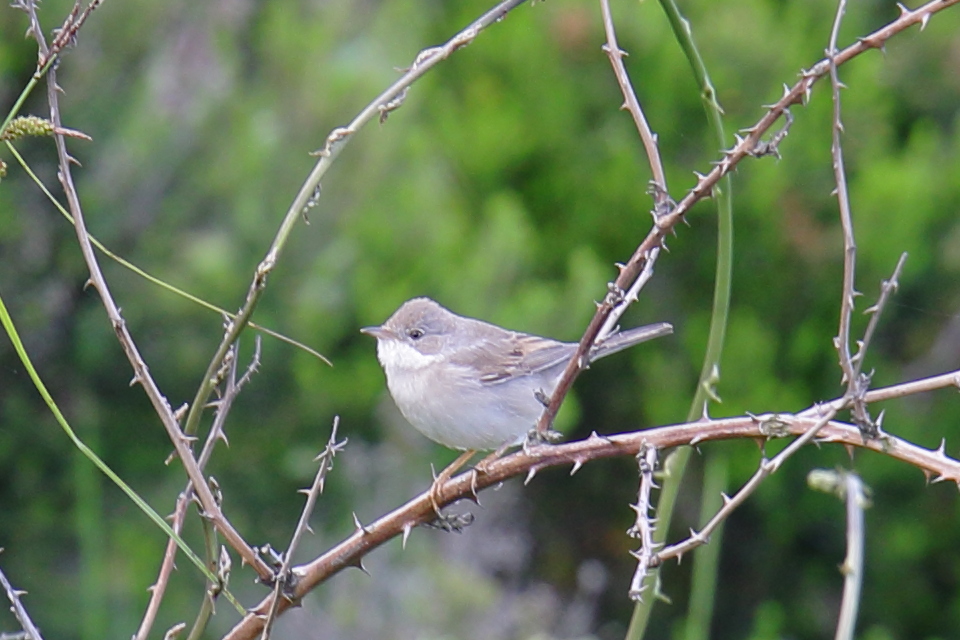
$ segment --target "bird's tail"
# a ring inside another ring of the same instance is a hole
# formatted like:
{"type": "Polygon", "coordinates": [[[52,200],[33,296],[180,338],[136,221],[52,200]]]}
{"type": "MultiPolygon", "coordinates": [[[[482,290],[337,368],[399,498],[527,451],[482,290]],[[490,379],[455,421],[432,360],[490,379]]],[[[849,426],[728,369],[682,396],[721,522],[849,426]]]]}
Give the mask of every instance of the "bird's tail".
{"type": "Polygon", "coordinates": [[[610,336],[602,343],[595,346],[591,354],[591,361],[607,356],[642,342],[671,334],[674,330],[670,323],[657,323],[618,332],[610,336]]]}

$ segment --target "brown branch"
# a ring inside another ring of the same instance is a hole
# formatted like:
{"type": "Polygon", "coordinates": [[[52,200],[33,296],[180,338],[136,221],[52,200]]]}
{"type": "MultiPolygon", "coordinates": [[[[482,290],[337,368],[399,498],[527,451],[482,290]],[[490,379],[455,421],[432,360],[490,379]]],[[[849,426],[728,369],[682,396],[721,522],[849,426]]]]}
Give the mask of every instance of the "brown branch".
{"type": "MultiPolygon", "coordinates": [[[[668,559],[681,558],[683,554],[709,542],[710,536],[760,485],[766,478],[774,473],[784,464],[787,459],[816,437],[837,413],[833,411],[824,416],[772,459],[763,459],[758,469],[733,497],[723,496],[723,505],[717,512],[703,527],[700,531],[691,531],[691,535],[683,541],[666,547],[653,558],[652,565],[658,566],[668,559]]],[[[789,421],[778,415],[755,416],[759,430],[764,437],[781,437],[789,426],[789,421]]]]}
{"type": "MultiPolygon", "coordinates": [[[[73,218],[79,245],[90,274],[88,284],[97,290],[120,345],[134,371],[133,381],[140,383],[164,426],[208,516],[234,549],[255,569],[262,580],[270,580],[273,574],[269,567],[260,559],[220,511],[194,457],[188,440],[181,431],[177,420],[167,400],[152,377],[138,350],[114,300],[101,270],[93,249],[72,175],[71,166],[75,161],[67,152],[65,136],[55,132],[54,137],[58,155],[59,177],[73,218]]],[[[47,89],[51,120],[58,129],[62,128],[55,66],[50,66],[47,72],[47,89]]],[[[55,43],[63,43],[61,36],[69,33],[69,40],[73,39],[82,22],[75,17],[79,3],[61,30],[55,43]]],[[[31,15],[31,29],[38,42],[42,59],[53,49],[48,49],[34,11],[31,15]]],[[[94,0],[82,15],[83,21],[100,2],[94,0]]]]}
{"type": "Polygon", "coordinates": [[[890,297],[899,289],[899,279],[908,254],[904,251],[900,257],[892,275],[889,280],[881,281],[881,292],[877,302],[872,306],[865,310],[863,314],[869,314],[871,317],[862,339],[859,344],[857,353],[852,357],[858,371],[862,370],[863,362],[866,353],[878,326],[881,313],[890,297]]]}
{"type": "MultiPolygon", "coordinates": [[[[292,559],[304,532],[310,530],[309,521],[319,496],[323,492],[327,475],[332,469],[335,456],[345,448],[348,440],[337,442],[337,430],[339,426],[339,416],[335,416],[327,445],[316,459],[320,464],[311,487],[301,491],[307,498],[289,545],[284,554],[272,596],[273,603],[266,617],[261,634],[261,640],[268,640],[272,627],[277,615],[279,602],[288,597],[287,591],[295,587],[296,579],[291,571],[292,559]]],[[[358,525],[358,530],[363,528],[358,525]]]]}
{"type": "Polygon", "coordinates": [[[626,109],[631,115],[637,128],[646,153],[653,177],[655,205],[659,205],[668,199],[668,193],[665,174],[657,143],[657,137],[652,131],[644,115],[623,62],[623,57],[627,54],[619,48],[608,0],[599,0],[607,42],[602,48],[609,58],[624,99],[621,109],[626,109]]]}
{"type": "MultiPolygon", "coordinates": [[[[214,421],[197,461],[198,467],[204,470],[218,441],[227,442],[225,431],[226,419],[235,400],[246,383],[259,366],[260,360],[261,343],[258,335],[255,344],[255,351],[250,363],[240,380],[236,381],[236,355],[230,360],[234,363],[227,377],[222,398],[218,401],[214,421]]],[[[175,541],[171,538],[167,542],[157,579],[150,589],[150,598],[143,618],[133,640],[144,640],[148,638],[174,568],[177,549],[175,541]]],[[[188,506],[194,495],[192,482],[188,480],[184,489],[178,496],[171,522],[171,528],[179,535],[182,530],[188,506]]]]}
{"type": "MultiPolygon", "coordinates": [[[[652,276],[653,267],[660,253],[661,237],[643,253],[643,264],[629,272],[626,265],[617,265],[622,270],[616,282],[608,284],[608,293],[593,320],[582,338],[577,351],[569,364],[538,421],[535,432],[542,439],[549,439],[550,429],[557,412],[575,379],[588,365],[590,359],[585,357],[597,342],[601,342],[613,332],[620,317],[637,298],[640,290],[652,276]]],[[[624,52],[619,48],[608,0],[600,0],[601,9],[607,41],[602,48],[608,56],[625,101],[621,108],[629,111],[637,128],[646,153],[653,177],[650,191],[654,199],[653,217],[656,224],[671,203],[667,189],[665,175],[657,144],[656,136],[650,128],[623,63],[624,52]]]]}
{"type": "Polygon", "coordinates": [[[859,369],[854,363],[851,354],[850,343],[851,321],[857,294],[855,287],[856,244],[845,172],[842,147],[840,138],[842,133],[840,87],[836,61],[837,52],[836,45],[839,30],[846,7],[846,0],[840,0],[832,27],[827,51],[832,98],[831,157],[836,186],[835,191],[838,201],[844,248],[842,291],[838,335],[833,341],[838,353],[843,383],[847,384],[847,394],[854,403],[855,419],[866,428],[869,422],[864,412],[857,410],[863,406],[854,399],[866,389],[861,389],[859,369]]]}
{"type": "MultiPolygon", "coordinates": [[[[960,462],[947,456],[943,444],[936,450],[925,449],[889,434],[866,442],[855,425],[832,421],[824,424],[822,419],[804,415],[745,416],[715,420],[705,419],[694,422],[611,436],[592,435],[584,440],[559,445],[532,447],[528,453],[523,451],[489,462],[482,472],[471,470],[450,479],[439,488],[437,494],[439,505],[443,506],[461,499],[474,499],[477,491],[496,485],[510,478],[520,476],[529,480],[542,469],[573,464],[574,470],[593,460],[629,455],[636,456],[643,447],[652,446],[661,449],[685,444],[692,445],[715,440],[780,437],[790,435],[802,436],[819,427],[818,442],[843,444],[879,452],[917,467],[935,481],[950,480],[960,485],[960,462]]],[[[427,491],[370,524],[360,527],[350,536],[311,562],[291,569],[299,579],[289,598],[281,598],[276,609],[281,613],[323,582],[348,567],[360,567],[363,556],[395,537],[408,535],[412,528],[436,518],[431,493],[427,491]]],[[[265,615],[273,605],[273,596],[267,596],[225,636],[225,640],[253,639],[262,631],[265,615]]],[[[936,377],[939,387],[960,386],[960,373],[936,377]]],[[[907,383],[917,389],[928,390],[929,386],[907,383]]]]}
{"type": "Polygon", "coordinates": [[[660,247],[667,233],[673,230],[695,203],[709,196],[721,178],[732,171],[744,158],[750,156],[762,143],[762,136],[795,104],[805,104],[814,84],[829,73],[831,63],[841,65],[871,49],[881,49],[889,38],[916,24],[925,25],[932,15],[955,4],[960,0],[933,0],[913,11],[901,6],[901,15],[895,20],[844,49],[830,59],[821,60],[810,69],[802,72],[801,79],[791,87],[786,87],[783,95],[755,125],[744,131],[745,137],[737,136],[737,142],[733,149],[727,151],[707,175],[698,175],[697,182],[669,213],[659,217],[650,231],[621,270],[619,275],[588,325],[573,356],[567,366],[552,395],[549,405],[540,418],[537,427],[539,433],[548,433],[564,399],[581,371],[581,366],[610,314],[618,302],[617,291],[626,291],[642,270],[653,250],[660,247]]]}

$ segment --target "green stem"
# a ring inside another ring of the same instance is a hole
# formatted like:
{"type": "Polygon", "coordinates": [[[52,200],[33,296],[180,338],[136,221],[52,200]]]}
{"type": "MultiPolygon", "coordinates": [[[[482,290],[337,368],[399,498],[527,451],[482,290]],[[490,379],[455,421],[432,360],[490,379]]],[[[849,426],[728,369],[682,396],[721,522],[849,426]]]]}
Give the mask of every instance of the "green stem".
{"type": "MultiPolygon", "coordinates": [[[[718,217],[718,249],[712,314],[707,347],[697,388],[687,416],[688,422],[699,418],[710,400],[719,401],[714,390],[719,379],[720,363],[726,329],[729,318],[733,247],[732,185],[728,174],[720,182],[720,188],[716,190],[718,217]]],[[[701,98],[707,117],[708,125],[719,148],[726,145],[722,118],[723,112],[718,102],[704,62],[693,40],[689,23],[681,14],[674,0],[661,0],[661,4],[676,37],[689,62],[696,81],[701,88],[701,98]]],[[[663,485],[657,511],[658,522],[654,537],[655,543],[662,543],[665,539],[677,500],[682,478],[692,450],[688,447],[682,447],[672,452],[665,460],[663,485]]],[[[713,606],[703,606],[702,600],[712,593],[716,578],[717,560],[707,560],[707,565],[713,565],[713,571],[694,570],[691,590],[701,602],[694,608],[692,599],[688,629],[708,630],[713,606]]],[[[651,595],[636,604],[626,636],[627,640],[638,640],[642,638],[649,620],[655,598],[651,595]]],[[[644,582],[651,594],[658,578],[658,571],[653,571],[644,582]]],[[[714,543],[711,553],[718,553],[721,530],[714,534],[714,543]]]]}
{"type": "MultiPolygon", "coordinates": [[[[103,460],[78,437],[67,421],[34,367],[27,353],[17,330],[1,296],[0,299],[0,323],[4,328],[28,375],[49,409],[62,429],[81,453],[91,461],[94,465],[126,494],[128,498],[162,530],[168,537],[172,538],[193,564],[197,566],[209,580],[216,580],[216,576],[205,565],[180,536],[175,533],[167,522],[108,466],[103,460]]],[[[230,594],[229,599],[237,607],[241,614],[246,611],[230,594]]]]}

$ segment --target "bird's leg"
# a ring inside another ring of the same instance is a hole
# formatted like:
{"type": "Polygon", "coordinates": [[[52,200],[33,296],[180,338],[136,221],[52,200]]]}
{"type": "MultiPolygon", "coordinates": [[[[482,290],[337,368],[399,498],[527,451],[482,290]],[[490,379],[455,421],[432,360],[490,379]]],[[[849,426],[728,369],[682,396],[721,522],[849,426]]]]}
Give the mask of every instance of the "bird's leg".
{"type": "Polygon", "coordinates": [[[504,455],[505,452],[514,445],[515,440],[510,440],[505,442],[497,449],[492,453],[484,457],[474,466],[474,470],[479,473],[487,474],[487,467],[492,463],[504,455]]]}
{"type": "MultiPolygon", "coordinates": [[[[527,435],[522,445],[523,450],[525,454],[529,454],[531,445],[548,444],[557,443],[562,437],[561,433],[548,428],[542,432],[536,425],[527,435]]],[[[551,396],[547,395],[543,389],[537,389],[534,393],[535,399],[546,409],[551,404],[551,396]]]]}
{"type": "Polygon", "coordinates": [[[465,464],[476,454],[476,450],[466,450],[449,465],[441,471],[439,475],[435,476],[434,481],[429,491],[430,500],[438,519],[442,522],[444,517],[440,509],[441,490],[444,484],[465,464]]]}

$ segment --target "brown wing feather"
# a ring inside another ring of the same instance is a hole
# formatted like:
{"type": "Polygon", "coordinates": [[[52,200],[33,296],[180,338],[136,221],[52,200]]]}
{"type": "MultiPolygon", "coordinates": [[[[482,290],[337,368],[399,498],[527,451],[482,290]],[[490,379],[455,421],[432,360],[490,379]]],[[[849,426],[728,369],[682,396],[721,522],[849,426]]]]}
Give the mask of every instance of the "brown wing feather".
{"type": "Polygon", "coordinates": [[[493,339],[481,341],[471,347],[461,350],[451,359],[452,363],[476,369],[481,382],[489,384],[503,382],[517,377],[538,373],[565,361],[572,354],[574,346],[526,334],[510,332],[509,336],[497,336],[493,339]]]}

